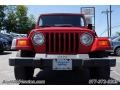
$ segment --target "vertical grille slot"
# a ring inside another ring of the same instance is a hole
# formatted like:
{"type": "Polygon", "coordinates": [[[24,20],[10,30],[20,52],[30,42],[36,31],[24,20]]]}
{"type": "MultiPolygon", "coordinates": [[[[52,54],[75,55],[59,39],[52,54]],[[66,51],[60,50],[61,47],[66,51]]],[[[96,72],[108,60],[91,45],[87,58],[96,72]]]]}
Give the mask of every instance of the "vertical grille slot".
{"type": "Polygon", "coordinates": [[[78,51],[79,47],[79,34],[77,33],[75,33],[75,51],[78,52],[79,50],[78,51]]]}
{"type": "Polygon", "coordinates": [[[70,43],[71,47],[70,48],[71,52],[74,52],[74,33],[70,33],[70,43]]]}
{"type": "Polygon", "coordinates": [[[56,49],[56,52],[59,52],[59,33],[56,33],[56,42],[55,40],[56,44],[56,48],[55,46],[56,49]]]}
{"type": "Polygon", "coordinates": [[[65,47],[64,42],[64,33],[61,33],[61,52],[65,51],[64,50],[64,45],[65,47]]]}
{"type": "Polygon", "coordinates": [[[64,34],[67,36],[65,36],[66,42],[66,52],[70,51],[69,50],[69,34],[68,33],[64,34]]]}
{"type": "Polygon", "coordinates": [[[46,52],[49,52],[49,33],[46,33],[46,52]]]}
{"type": "Polygon", "coordinates": [[[46,33],[46,53],[77,53],[78,52],[79,44],[79,34],[77,33],[68,33],[70,32],[66,33],[55,33],[51,32],[53,33],[46,33]]]}
{"type": "Polygon", "coordinates": [[[50,36],[51,39],[50,40],[51,46],[50,44],[51,48],[51,52],[54,52],[54,33],[51,33],[50,36]]]}

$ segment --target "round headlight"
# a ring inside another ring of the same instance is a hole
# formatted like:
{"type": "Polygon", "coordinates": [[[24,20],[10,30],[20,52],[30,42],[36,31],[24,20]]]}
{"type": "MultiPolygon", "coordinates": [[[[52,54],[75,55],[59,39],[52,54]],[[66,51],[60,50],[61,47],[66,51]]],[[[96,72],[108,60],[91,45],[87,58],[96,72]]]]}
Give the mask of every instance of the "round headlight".
{"type": "Polygon", "coordinates": [[[42,33],[35,33],[32,38],[33,43],[36,45],[40,45],[44,43],[44,37],[42,33]]]}
{"type": "Polygon", "coordinates": [[[93,36],[91,34],[85,33],[81,35],[80,38],[80,42],[85,45],[89,45],[92,44],[93,40],[93,36]]]}

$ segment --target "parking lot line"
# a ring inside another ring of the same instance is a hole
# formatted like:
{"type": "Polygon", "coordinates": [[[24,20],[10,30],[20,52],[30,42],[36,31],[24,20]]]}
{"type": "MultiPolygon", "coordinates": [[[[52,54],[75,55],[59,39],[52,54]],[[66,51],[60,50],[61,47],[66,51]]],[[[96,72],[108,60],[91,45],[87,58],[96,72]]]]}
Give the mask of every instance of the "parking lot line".
{"type": "Polygon", "coordinates": [[[120,63],[120,61],[116,60],[116,62],[120,63]]]}
{"type": "Polygon", "coordinates": [[[118,72],[114,71],[111,71],[114,73],[120,77],[120,74],[118,72]]]}

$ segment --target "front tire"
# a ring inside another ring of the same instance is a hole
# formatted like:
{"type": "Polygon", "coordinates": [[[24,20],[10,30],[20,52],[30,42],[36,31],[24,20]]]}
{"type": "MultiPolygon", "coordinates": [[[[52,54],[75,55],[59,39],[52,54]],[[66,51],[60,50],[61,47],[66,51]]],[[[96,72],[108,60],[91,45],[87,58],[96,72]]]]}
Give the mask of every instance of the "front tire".
{"type": "Polygon", "coordinates": [[[91,79],[109,79],[110,77],[110,67],[93,67],[95,68],[90,68],[90,75],[91,79]]]}
{"type": "Polygon", "coordinates": [[[3,47],[4,49],[3,45],[0,44],[0,53],[3,53],[4,51],[4,50],[3,47]]]}
{"type": "MultiPolygon", "coordinates": [[[[93,67],[89,69],[90,74],[90,78],[93,79],[109,79],[110,77],[110,66],[106,66],[104,67],[93,67]]],[[[103,51],[99,52],[94,52],[89,54],[90,58],[99,58],[108,57],[109,54],[107,53],[109,52],[103,51]]]]}
{"type": "MultiPolygon", "coordinates": [[[[34,71],[34,67],[18,66],[15,66],[14,68],[14,72],[16,80],[32,80],[33,78],[34,71]]],[[[23,50],[22,52],[22,50],[18,52],[17,55],[19,57],[34,57],[35,55],[35,53],[31,51],[25,51],[23,50]]]]}
{"type": "Polygon", "coordinates": [[[5,50],[0,50],[0,53],[3,53],[4,51],[5,50]]]}
{"type": "Polygon", "coordinates": [[[32,80],[33,78],[34,70],[35,69],[31,67],[27,67],[15,66],[14,69],[15,76],[16,80],[32,80]]]}

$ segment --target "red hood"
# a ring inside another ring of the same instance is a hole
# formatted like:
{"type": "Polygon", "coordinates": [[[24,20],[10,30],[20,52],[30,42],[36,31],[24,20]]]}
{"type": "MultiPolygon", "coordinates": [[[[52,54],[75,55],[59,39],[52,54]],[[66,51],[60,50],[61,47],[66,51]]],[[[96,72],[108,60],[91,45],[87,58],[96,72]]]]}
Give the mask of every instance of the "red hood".
{"type": "Polygon", "coordinates": [[[41,32],[64,32],[62,31],[67,32],[86,32],[95,33],[95,31],[85,28],[75,27],[45,27],[41,28],[32,30],[32,32],[38,32],[36,31],[41,32]]]}

